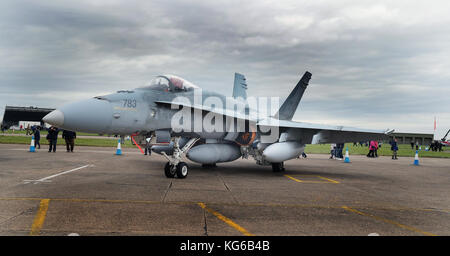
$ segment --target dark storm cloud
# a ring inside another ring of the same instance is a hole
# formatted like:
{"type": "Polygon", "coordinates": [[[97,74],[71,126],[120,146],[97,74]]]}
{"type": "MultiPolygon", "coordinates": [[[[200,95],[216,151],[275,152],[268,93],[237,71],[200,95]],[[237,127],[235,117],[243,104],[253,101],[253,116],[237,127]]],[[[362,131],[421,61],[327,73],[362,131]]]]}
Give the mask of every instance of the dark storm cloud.
{"type": "Polygon", "coordinates": [[[447,2],[443,1],[434,5],[408,1],[305,1],[283,1],[279,2],[255,1],[90,1],[66,2],[2,1],[0,7],[0,105],[37,105],[45,107],[57,107],[65,102],[125,88],[133,88],[141,85],[159,73],[175,73],[205,88],[230,94],[234,72],[245,73],[249,84],[249,95],[286,97],[306,69],[313,73],[311,84],[295,117],[301,120],[385,128],[389,127],[431,133],[433,116],[437,115],[443,130],[445,125],[450,126],[449,81],[450,31],[447,2]]]}

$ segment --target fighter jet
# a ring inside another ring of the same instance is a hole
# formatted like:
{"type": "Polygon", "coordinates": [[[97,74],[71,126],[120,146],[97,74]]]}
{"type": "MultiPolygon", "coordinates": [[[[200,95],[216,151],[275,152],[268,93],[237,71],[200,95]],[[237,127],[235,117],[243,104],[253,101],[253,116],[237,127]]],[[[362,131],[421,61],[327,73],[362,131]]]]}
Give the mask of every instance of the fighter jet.
{"type": "Polygon", "coordinates": [[[172,75],[158,75],[146,86],[130,90],[123,90],[107,95],[99,96],[65,105],[44,117],[43,121],[52,125],[73,131],[121,135],[132,135],[140,139],[151,138],[152,151],[164,156],[168,161],[164,168],[165,175],[169,178],[185,178],[188,174],[188,165],[184,159],[201,164],[206,167],[243,158],[252,157],[258,165],[270,165],[275,173],[284,171],[284,161],[296,158],[303,153],[306,144],[331,143],[339,143],[374,140],[386,140],[392,131],[374,130],[291,121],[312,76],[310,72],[306,72],[281,106],[271,98],[256,98],[246,97],[247,82],[243,75],[235,73],[233,97],[228,97],[213,91],[204,90],[185,79],[172,75]],[[265,109],[260,106],[267,102],[265,109]]]}

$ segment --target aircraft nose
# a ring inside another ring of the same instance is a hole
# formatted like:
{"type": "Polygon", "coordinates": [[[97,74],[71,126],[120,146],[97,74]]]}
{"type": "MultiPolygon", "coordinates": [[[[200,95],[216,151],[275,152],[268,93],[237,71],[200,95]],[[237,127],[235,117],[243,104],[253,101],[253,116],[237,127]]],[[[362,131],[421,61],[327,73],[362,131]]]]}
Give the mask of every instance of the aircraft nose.
{"type": "Polygon", "coordinates": [[[83,100],[65,105],[58,109],[53,111],[43,118],[43,121],[63,129],[82,132],[103,133],[107,133],[112,121],[112,113],[110,101],[91,98],[92,99],[83,100]]]}
{"type": "Polygon", "coordinates": [[[59,110],[54,110],[45,116],[42,120],[47,123],[48,123],[57,127],[59,127],[63,126],[64,122],[64,113],[59,110]]]}

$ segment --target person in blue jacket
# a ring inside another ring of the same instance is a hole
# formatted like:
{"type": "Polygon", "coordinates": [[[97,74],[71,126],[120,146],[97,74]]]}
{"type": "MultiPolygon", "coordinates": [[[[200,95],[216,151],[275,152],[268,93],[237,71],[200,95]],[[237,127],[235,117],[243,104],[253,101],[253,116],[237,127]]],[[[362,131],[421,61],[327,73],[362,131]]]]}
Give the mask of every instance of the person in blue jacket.
{"type": "Polygon", "coordinates": [[[393,151],[392,159],[396,160],[398,159],[397,156],[398,146],[397,139],[395,138],[390,142],[392,153],[393,151]]]}
{"type": "Polygon", "coordinates": [[[49,142],[49,151],[47,152],[52,152],[50,151],[56,152],[56,148],[57,142],[58,134],[60,130],[56,127],[52,126],[48,129],[48,133],[47,137],[46,137],[49,142]]]}
{"type": "Polygon", "coordinates": [[[40,149],[40,130],[38,126],[33,126],[31,127],[32,131],[33,136],[34,134],[35,146],[36,148],[40,149]]]}

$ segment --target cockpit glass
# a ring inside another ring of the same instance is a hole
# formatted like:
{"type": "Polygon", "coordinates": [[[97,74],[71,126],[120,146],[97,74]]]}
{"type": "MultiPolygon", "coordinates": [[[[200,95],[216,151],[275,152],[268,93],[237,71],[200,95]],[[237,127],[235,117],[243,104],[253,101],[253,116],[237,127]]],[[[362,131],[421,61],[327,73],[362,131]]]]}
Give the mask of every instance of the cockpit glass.
{"type": "Polygon", "coordinates": [[[169,88],[169,80],[163,77],[157,77],[150,81],[150,83],[144,88],[157,89],[164,90],[168,90],[169,88]]]}
{"type": "Polygon", "coordinates": [[[198,87],[186,80],[172,75],[166,75],[162,76],[159,76],[150,81],[150,83],[146,86],[142,88],[146,88],[154,90],[159,90],[175,92],[189,91],[194,89],[198,87]]]}

